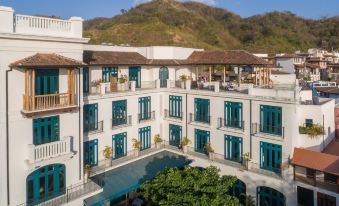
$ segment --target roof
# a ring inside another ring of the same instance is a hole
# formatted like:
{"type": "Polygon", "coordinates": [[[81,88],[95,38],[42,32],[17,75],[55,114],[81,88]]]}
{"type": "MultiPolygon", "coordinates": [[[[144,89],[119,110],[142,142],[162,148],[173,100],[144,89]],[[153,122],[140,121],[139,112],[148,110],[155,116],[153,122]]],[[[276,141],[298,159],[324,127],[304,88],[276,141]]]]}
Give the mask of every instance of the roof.
{"type": "MultiPolygon", "coordinates": [[[[317,66],[319,65],[309,63],[306,63],[306,68],[316,69],[321,67],[317,66]]],[[[305,64],[294,64],[295,68],[297,69],[301,69],[305,68],[305,64]]]]}
{"type": "Polygon", "coordinates": [[[183,64],[194,65],[269,65],[271,64],[267,61],[261,58],[242,50],[230,50],[226,51],[194,51],[187,59],[183,64]]]}
{"type": "Polygon", "coordinates": [[[61,67],[59,66],[66,67],[75,67],[82,66],[86,65],[86,64],[80,61],[76,60],[53,53],[36,53],[36,54],[17,61],[10,64],[10,67],[23,67],[27,68],[31,67],[42,67],[46,68],[51,67],[61,67]]]}
{"type": "Polygon", "coordinates": [[[288,75],[293,73],[289,73],[284,71],[274,70],[273,70],[272,69],[271,74],[276,75],[288,75]]]}
{"type": "Polygon", "coordinates": [[[335,94],[339,94],[339,88],[337,87],[315,87],[315,89],[319,92],[326,93],[335,94]]]}
{"type": "Polygon", "coordinates": [[[325,153],[334,155],[339,156],[339,139],[335,139],[331,142],[330,142],[324,150],[323,152],[325,153]]]}
{"type": "Polygon", "coordinates": [[[164,171],[169,168],[173,168],[176,167],[180,168],[186,166],[192,162],[184,156],[169,152],[170,151],[164,151],[144,158],[131,163],[108,171],[102,174],[95,176],[94,179],[101,180],[105,183],[103,188],[103,192],[88,198],[85,201],[87,205],[102,205],[103,202],[117,198],[125,194],[133,191],[139,188],[145,181],[153,179],[158,173],[164,171]]]}
{"type": "Polygon", "coordinates": [[[149,65],[162,66],[179,66],[182,62],[183,60],[167,59],[152,59],[148,60],[148,62],[149,65]]]}
{"type": "Polygon", "coordinates": [[[283,54],[285,55],[280,55],[274,57],[276,58],[303,58],[303,56],[296,54],[283,54]]]}
{"type": "Polygon", "coordinates": [[[84,51],[84,60],[87,64],[92,65],[147,65],[148,61],[145,57],[140,54],[136,52],[127,52],[107,51],[84,51]]]}
{"type": "Polygon", "coordinates": [[[339,156],[318,152],[300,148],[295,148],[294,151],[292,162],[293,165],[296,165],[328,173],[339,176],[339,156]]]}

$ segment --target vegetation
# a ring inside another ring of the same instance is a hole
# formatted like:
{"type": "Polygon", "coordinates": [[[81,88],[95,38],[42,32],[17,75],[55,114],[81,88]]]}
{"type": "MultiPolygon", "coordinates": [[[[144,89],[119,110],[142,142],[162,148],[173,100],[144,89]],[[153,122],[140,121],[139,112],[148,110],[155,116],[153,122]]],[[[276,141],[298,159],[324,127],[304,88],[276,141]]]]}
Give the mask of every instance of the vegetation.
{"type": "Polygon", "coordinates": [[[127,75],[122,75],[119,79],[119,83],[122,84],[126,83],[128,80],[128,79],[127,75]]]}
{"type": "Polygon", "coordinates": [[[309,138],[313,139],[319,137],[319,136],[324,134],[324,130],[322,126],[318,124],[314,124],[310,126],[303,126],[299,127],[299,133],[301,134],[305,134],[309,136],[309,138]]]}
{"type": "Polygon", "coordinates": [[[141,145],[140,141],[136,140],[138,139],[133,138],[132,141],[132,147],[135,149],[140,149],[141,145]]]}
{"type": "Polygon", "coordinates": [[[184,137],[183,138],[181,142],[182,147],[183,146],[187,146],[187,145],[191,144],[191,140],[187,137],[186,136],[184,137]]]}
{"type": "Polygon", "coordinates": [[[162,137],[161,139],[160,134],[156,134],[154,137],[154,142],[155,144],[159,144],[163,142],[162,137]]]}
{"type": "Polygon", "coordinates": [[[85,22],[84,27],[84,36],[91,38],[91,43],[96,43],[129,44],[133,46],[166,45],[204,48],[207,49],[244,49],[257,52],[289,52],[297,50],[304,50],[310,47],[321,47],[329,49],[339,49],[339,16],[317,20],[305,19],[289,12],[272,12],[247,18],[242,18],[235,14],[224,9],[212,7],[196,2],[188,2],[182,3],[171,0],[156,0],[149,3],[139,5],[112,18],[96,18],[85,22]]]}
{"type": "Polygon", "coordinates": [[[113,152],[111,147],[107,146],[105,146],[105,149],[103,151],[103,155],[106,159],[110,159],[112,155],[113,152]]]}
{"type": "Polygon", "coordinates": [[[209,143],[205,145],[205,149],[208,154],[210,153],[214,153],[214,149],[212,147],[210,143],[209,143]]]}
{"type": "Polygon", "coordinates": [[[141,187],[141,191],[143,195],[150,204],[151,205],[178,205],[215,206],[220,205],[231,206],[240,205],[239,200],[235,197],[229,196],[229,190],[237,180],[237,178],[232,176],[220,176],[220,170],[212,166],[205,169],[197,168],[186,168],[182,170],[173,168],[159,174],[157,177],[150,181],[145,182],[141,187]]]}

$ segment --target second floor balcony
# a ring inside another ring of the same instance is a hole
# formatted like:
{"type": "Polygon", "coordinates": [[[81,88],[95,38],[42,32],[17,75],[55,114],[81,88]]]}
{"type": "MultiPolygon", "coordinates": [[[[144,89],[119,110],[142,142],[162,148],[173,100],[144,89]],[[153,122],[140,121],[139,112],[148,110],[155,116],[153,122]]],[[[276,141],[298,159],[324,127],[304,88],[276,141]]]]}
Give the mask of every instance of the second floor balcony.
{"type": "Polygon", "coordinates": [[[121,115],[123,116],[118,116],[112,119],[112,129],[118,128],[127,127],[132,125],[132,115],[121,115]]]}
{"type": "Polygon", "coordinates": [[[222,118],[218,118],[218,126],[219,130],[221,128],[225,128],[236,129],[244,131],[244,121],[233,120],[229,120],[222,118]]]}
{"type": "Polygon", "coordinates": [[[190,113],[189,117],[190,122],[195,122],[199,123],[206,124],[210,125],[210,121],[211,117],[212,116],[199,114],[191,113],[190,113]]]}
{"type": "Polygon", "coordinates": [[[139,123],[148,121],[152,121],[155,120],[155,111],[151,111],[153,112],[149,112],[139,113],[138,116],[138,121],[139,123]]]}
{"type": "Polygon", "coordinates": [[[173,111],[166,109],[164,111],[164,117],[167,119],[171,119],[180,120],[180,122],[183,118],[183,112],[173,111]]]}
{"type": "Polygon", "coordinates": [[[104,122],[105,121],[90,122],[92,121],[85,121],[84,124],[84,131],[85,133],[91,135],[89,134],[94,134],[103,132],[104,122]]]}

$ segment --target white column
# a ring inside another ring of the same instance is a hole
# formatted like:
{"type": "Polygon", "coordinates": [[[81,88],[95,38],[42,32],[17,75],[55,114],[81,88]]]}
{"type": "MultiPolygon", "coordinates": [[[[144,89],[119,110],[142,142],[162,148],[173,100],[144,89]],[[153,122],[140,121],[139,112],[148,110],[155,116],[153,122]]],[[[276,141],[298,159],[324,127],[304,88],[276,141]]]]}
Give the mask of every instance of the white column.
{"type": "Polygon", "coordinates": [[[156,89],[160,89],[160,80],[158,79],[155,80],[156,89]]]}
{"type": "Polygon", "coordinates": [[[0,32],[3,33],[13,33],[14,31],[14,10],[10,7],[8,7],[0,6],[0,21],[1,19],[0,27],[0,32]]]}
{"type": "Polygon", "coordinates": [[[130,82],[131,86],[131,91],[135,91],[136,89],[136,81],[132,81],[130,82]]]}
{"type": "Polygon", "coordinates": [[[198,66],[196,66],[196,81],[198,81],[198,66]]]}
{"type": "Polygon", "coordinates": [[[210,65],[209,70],[209,81],[211,84],[211,80],[212,76],[211,71],[212,67],[210,65]]]}
{"type": "Polygon", "coordinates": [[[223,81],[225,85],[226,72],[226,66],[224,66],[224,78],[223,81]]]}

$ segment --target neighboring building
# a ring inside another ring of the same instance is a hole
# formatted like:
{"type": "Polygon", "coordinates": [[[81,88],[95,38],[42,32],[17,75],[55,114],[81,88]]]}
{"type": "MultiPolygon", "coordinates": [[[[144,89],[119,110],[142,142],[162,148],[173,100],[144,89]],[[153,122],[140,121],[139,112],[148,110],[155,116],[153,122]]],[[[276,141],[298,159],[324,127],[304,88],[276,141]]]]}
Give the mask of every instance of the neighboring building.
{"type": "MultiPolygon", "coordinates": [[[[167,167],[187,165],[201,167],[212,165],[219,167],[223,175],[235,175],[239,180],[233,189],[255,198],[258,205],[296,205],[302,200],[296,192],[302,187],[301,195],[312,194],[315,200],[314,205],[339,204],[338,191],[333,189],[333,181],[337,180],[335,187],[339,185],[339,174],[323,167],[314,168],[329,175],[321,183],[332,187],[309,186],[314,182],[303,183],[294,175],[291,160],[294,166],[308,167],[298,161],[299,153],[297,148],[305,148],[307,154],[320,154],[335,139],[335,101],[327,98],[312,99],[311,90],[300,88],[294,74],[284,71],[272,71],[271,66],[268,62],[245,51],[206,51],[199,49],[161,46],[149,47],[121,47],[86,44],[90,40],[82,37],[82,19],[74,16],[69,20],[62,20],[14,14],[12,8],[0,7],[0,86],[4,98],[0,98],[0,158],[3,168],[0,172],[0,205],[109,205],[135,190],[143,183],[167,167]],[[321,125],[327,131],[320,138],[311,138],[299,129],[314,125],[321,125]],[[184,154],[181,142],[185,136],[192,141],[184,154]],[[205,147],[209,142],[215,153],[207,156],[205,147]],[[164,142],[157,144],[153,143],[158,133],[164,142]]],[[[331,153],[330,161],[335,169],[338,163],[331,153]]]]}
{"type": "Polygon", "coordinates": [[[305,63],[303,64],[296,64],[295,67],[296,74],[298,79],[314,82],[315,81],[320,81],[320,67],[317,65],[309,63],[305,63]]]}
{"type": "Polygon", "coordinates": [[[295,54],[278,54],[275,56],[276,66],[282,69],[284,72],[293,73],[294,75],[295,71],[294,65],[301,65],[305,63],[305,57],[301,55],[295,54]]]}

